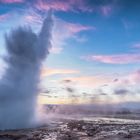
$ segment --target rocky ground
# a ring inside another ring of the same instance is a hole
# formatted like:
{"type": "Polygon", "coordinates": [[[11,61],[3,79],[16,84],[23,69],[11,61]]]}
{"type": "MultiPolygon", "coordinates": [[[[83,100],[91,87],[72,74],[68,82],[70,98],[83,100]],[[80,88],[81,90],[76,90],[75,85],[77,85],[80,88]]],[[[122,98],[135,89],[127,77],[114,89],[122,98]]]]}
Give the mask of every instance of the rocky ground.
{"type": "Polygon", "coordinates": [[[128,120],[109,118],[91,118],[89,119],[60,119],[55,122],[55,126],[51,126],[47,127],[47,126],[31,129],[16,130],[12,130],[0,131],[0,140],[140,140],[140,122],[138,121],[128,120]]]}

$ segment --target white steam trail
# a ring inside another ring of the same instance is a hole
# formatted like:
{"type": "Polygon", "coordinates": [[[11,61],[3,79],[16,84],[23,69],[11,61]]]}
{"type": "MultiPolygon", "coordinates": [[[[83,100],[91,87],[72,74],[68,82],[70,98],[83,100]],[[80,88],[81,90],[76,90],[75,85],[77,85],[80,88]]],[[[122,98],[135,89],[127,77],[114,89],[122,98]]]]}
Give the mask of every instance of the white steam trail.
{"type": "Polygon", "coordinates": [[[10,34],[5,36],[6,40],[6,46],[8,53],[8,55],[5,60],[8,66],[8,67],[5,72],[5,73],[0,82],[0,129],[11,129],[24,128],[33,127],[35,124],[37,99],[38,91],[38,85],[40,74],[40,69],[42,61],[49,53],[49,51],[48,51],[51,46],[51,32],[53,24],[51,11],[49,12],[47,17],[44,21],[43,25],[39,34],[37,35],[29,28],[24,27],[20,27],[16,30],[12,30],[10,34]]]}

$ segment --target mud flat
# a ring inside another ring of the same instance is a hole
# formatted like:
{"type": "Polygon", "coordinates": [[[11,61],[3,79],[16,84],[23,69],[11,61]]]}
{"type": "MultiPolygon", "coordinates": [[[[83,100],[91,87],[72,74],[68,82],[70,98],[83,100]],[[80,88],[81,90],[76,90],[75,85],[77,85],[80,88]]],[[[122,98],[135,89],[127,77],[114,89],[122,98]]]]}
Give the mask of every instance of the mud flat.
{"type": "Polygon", "coordinates": [[[140,140],[140,122],[138,119],[137,121],[131,120],[120,119],[112,118],[94,118],[90,117],[90,118],[77,119],[71,118],[63,119],[65,118],[57,119],[57,121],[53,122],[52,126],[43,126],[38,128],[30,129],[14,130],[10,130],[0,131],[0,140],[140,140]]]}

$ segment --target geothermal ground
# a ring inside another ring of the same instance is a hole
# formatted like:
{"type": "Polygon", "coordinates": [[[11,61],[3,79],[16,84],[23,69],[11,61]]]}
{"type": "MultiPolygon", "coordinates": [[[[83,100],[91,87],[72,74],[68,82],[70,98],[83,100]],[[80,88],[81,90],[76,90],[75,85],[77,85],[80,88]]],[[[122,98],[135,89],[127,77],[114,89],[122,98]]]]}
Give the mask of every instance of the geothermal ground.
{"type": "Polygon", "coordinates": [[[80,116],[63,117],[55,119],[50,126],[44,126],[32,129],[12,130],[0,131],[0,140],[140,140],[140,122],[139,120],[129,119],[125,119],[105,117],[96,117],[91,116],[85,117],[80,115],[80,116]]]}

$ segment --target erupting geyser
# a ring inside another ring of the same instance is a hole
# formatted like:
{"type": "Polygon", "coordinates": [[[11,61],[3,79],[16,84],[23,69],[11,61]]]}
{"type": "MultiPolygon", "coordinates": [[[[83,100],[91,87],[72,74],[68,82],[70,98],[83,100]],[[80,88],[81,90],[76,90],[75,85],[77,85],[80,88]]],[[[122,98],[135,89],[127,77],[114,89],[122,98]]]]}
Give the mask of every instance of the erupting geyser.
{"type": "Polygon", "coordinates": [[[52,20],[52,16],[51,12],[49,12],[47,17],[44,21],[43,25],[39,34],[37,35],[29,28],[24,27],[20,27],[16,30],[12,30],[10,34],[5,36],[6,43],[6,47],[8,52],[8,56],[5,59],[6,62],[8,66],[0,82],[0,129],[12,129],[32,127],[36,124],[36,110],[38,90],[38,85],[40,74],[40,70],[42,61],[49,53],[49,49],[51,46],[51,36],[52,24],[53,24],[52,20]]]}

